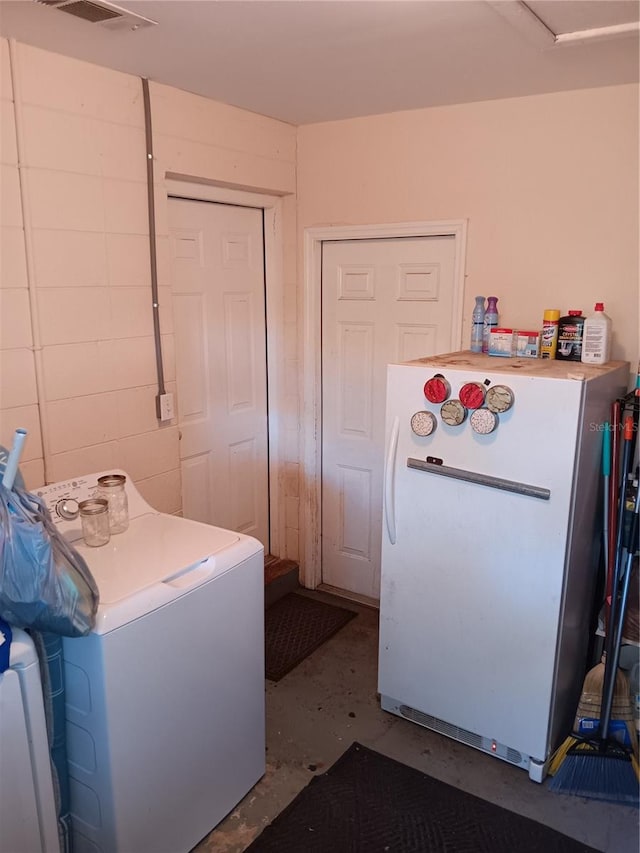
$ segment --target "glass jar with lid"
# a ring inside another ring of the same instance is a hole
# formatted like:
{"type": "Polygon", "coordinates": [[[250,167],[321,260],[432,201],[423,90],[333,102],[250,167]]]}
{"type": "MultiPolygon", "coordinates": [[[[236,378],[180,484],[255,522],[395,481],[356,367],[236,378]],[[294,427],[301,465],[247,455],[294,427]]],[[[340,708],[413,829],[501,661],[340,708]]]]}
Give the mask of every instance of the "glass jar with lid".
{"type": "Polygon", "coordinates": [[[79,502],[79,513],[81,522],[83,538],[86,544],[93,547],[98,547],[107,544],[110,539],[110,529],[108,507],[108,503],[106,499],[98,498],[94,498],[79,502]]]}
{"type": "Polygon", "coordinates": [[[129,525],[128,502],[125,486],[126,476],[119,474],[110,474],[98,477],[98,485],[97,496],[108,501],[109,522],[111,535],[126,531],[129,525]]]}

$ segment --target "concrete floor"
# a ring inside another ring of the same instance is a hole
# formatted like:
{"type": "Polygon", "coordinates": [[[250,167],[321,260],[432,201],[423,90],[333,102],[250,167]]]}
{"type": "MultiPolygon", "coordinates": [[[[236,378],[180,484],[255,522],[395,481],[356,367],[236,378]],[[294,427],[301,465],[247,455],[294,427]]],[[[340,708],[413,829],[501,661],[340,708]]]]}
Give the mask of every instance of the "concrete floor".
{"type": "MultiPolygon", "coordinates": [[[[607,853],[639,853],[638,809],[550,793],[545,786],[530,782],[527,772],[381,710],[376,694],[377,672],[377,611],[344,602],[360,614],[278,683],[266,682],[267,732],[267,773],[228,817],[193,850],[199,853],[240,853],[315,775],[326,771],[354,740],[457,787],[540,822],[607,853]]],[[[341,603],[323,593],[308,593],[325,600],[341,603]]]]}

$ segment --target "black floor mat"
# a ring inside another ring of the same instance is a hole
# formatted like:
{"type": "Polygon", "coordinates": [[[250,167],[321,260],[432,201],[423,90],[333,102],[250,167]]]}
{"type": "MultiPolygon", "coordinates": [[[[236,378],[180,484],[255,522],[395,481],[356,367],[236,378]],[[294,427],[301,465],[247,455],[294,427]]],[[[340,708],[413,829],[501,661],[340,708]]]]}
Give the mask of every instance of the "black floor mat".
{"type": "Polygon", "coordinates": [[[355,612],[291,592],[271,606],[265,613],[265,640],[266,678],[277,682],[355,616],[355,612]]]}
{"type": "Polygon", "coordinates": [[[326,773],[315,777],[247,849],[245,853],[402,853],[598,853],[595,850],[531,819],[521,816],[462,791],[358,744],[354,743],[326,773]]]}

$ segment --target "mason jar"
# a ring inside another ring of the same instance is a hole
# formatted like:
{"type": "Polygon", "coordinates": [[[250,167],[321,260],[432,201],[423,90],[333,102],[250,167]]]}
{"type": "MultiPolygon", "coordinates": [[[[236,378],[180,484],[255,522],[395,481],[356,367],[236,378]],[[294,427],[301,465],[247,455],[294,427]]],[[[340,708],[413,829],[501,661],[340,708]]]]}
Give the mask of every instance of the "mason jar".
{"type": "Polygon", "coordinates": [[[117,534],[126,530],[129,525],[128,500],[125,487],[126,476],[118,474],[110,474],[98,478],[98,485],[97,496],[108,501],[109,522],[111,534],[117,534]]]}
{"type": "Polygon", "coordinates": [[[109,521],[108,504],[107,500],[100,498],[94,498],[79,502],[79,512],[81,523],[83,538],[86,544],[93,547],[97,547],[107,544],[110,539],[110,528],[109,521]]]}

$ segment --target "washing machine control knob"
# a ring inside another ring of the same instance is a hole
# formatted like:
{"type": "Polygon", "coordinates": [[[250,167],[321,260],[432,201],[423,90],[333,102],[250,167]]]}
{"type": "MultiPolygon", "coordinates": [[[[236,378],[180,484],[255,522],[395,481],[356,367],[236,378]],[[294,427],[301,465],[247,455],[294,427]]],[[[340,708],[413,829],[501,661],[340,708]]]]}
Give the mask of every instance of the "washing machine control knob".
{"type": "Polygon", "coordinates": [[[64,498],[56,501],[55,508],[56,512],[59,517],[65,520],[73,520],[77,518],[79,514],[79,503],[74,499],[68,498],[64,498]]]}

